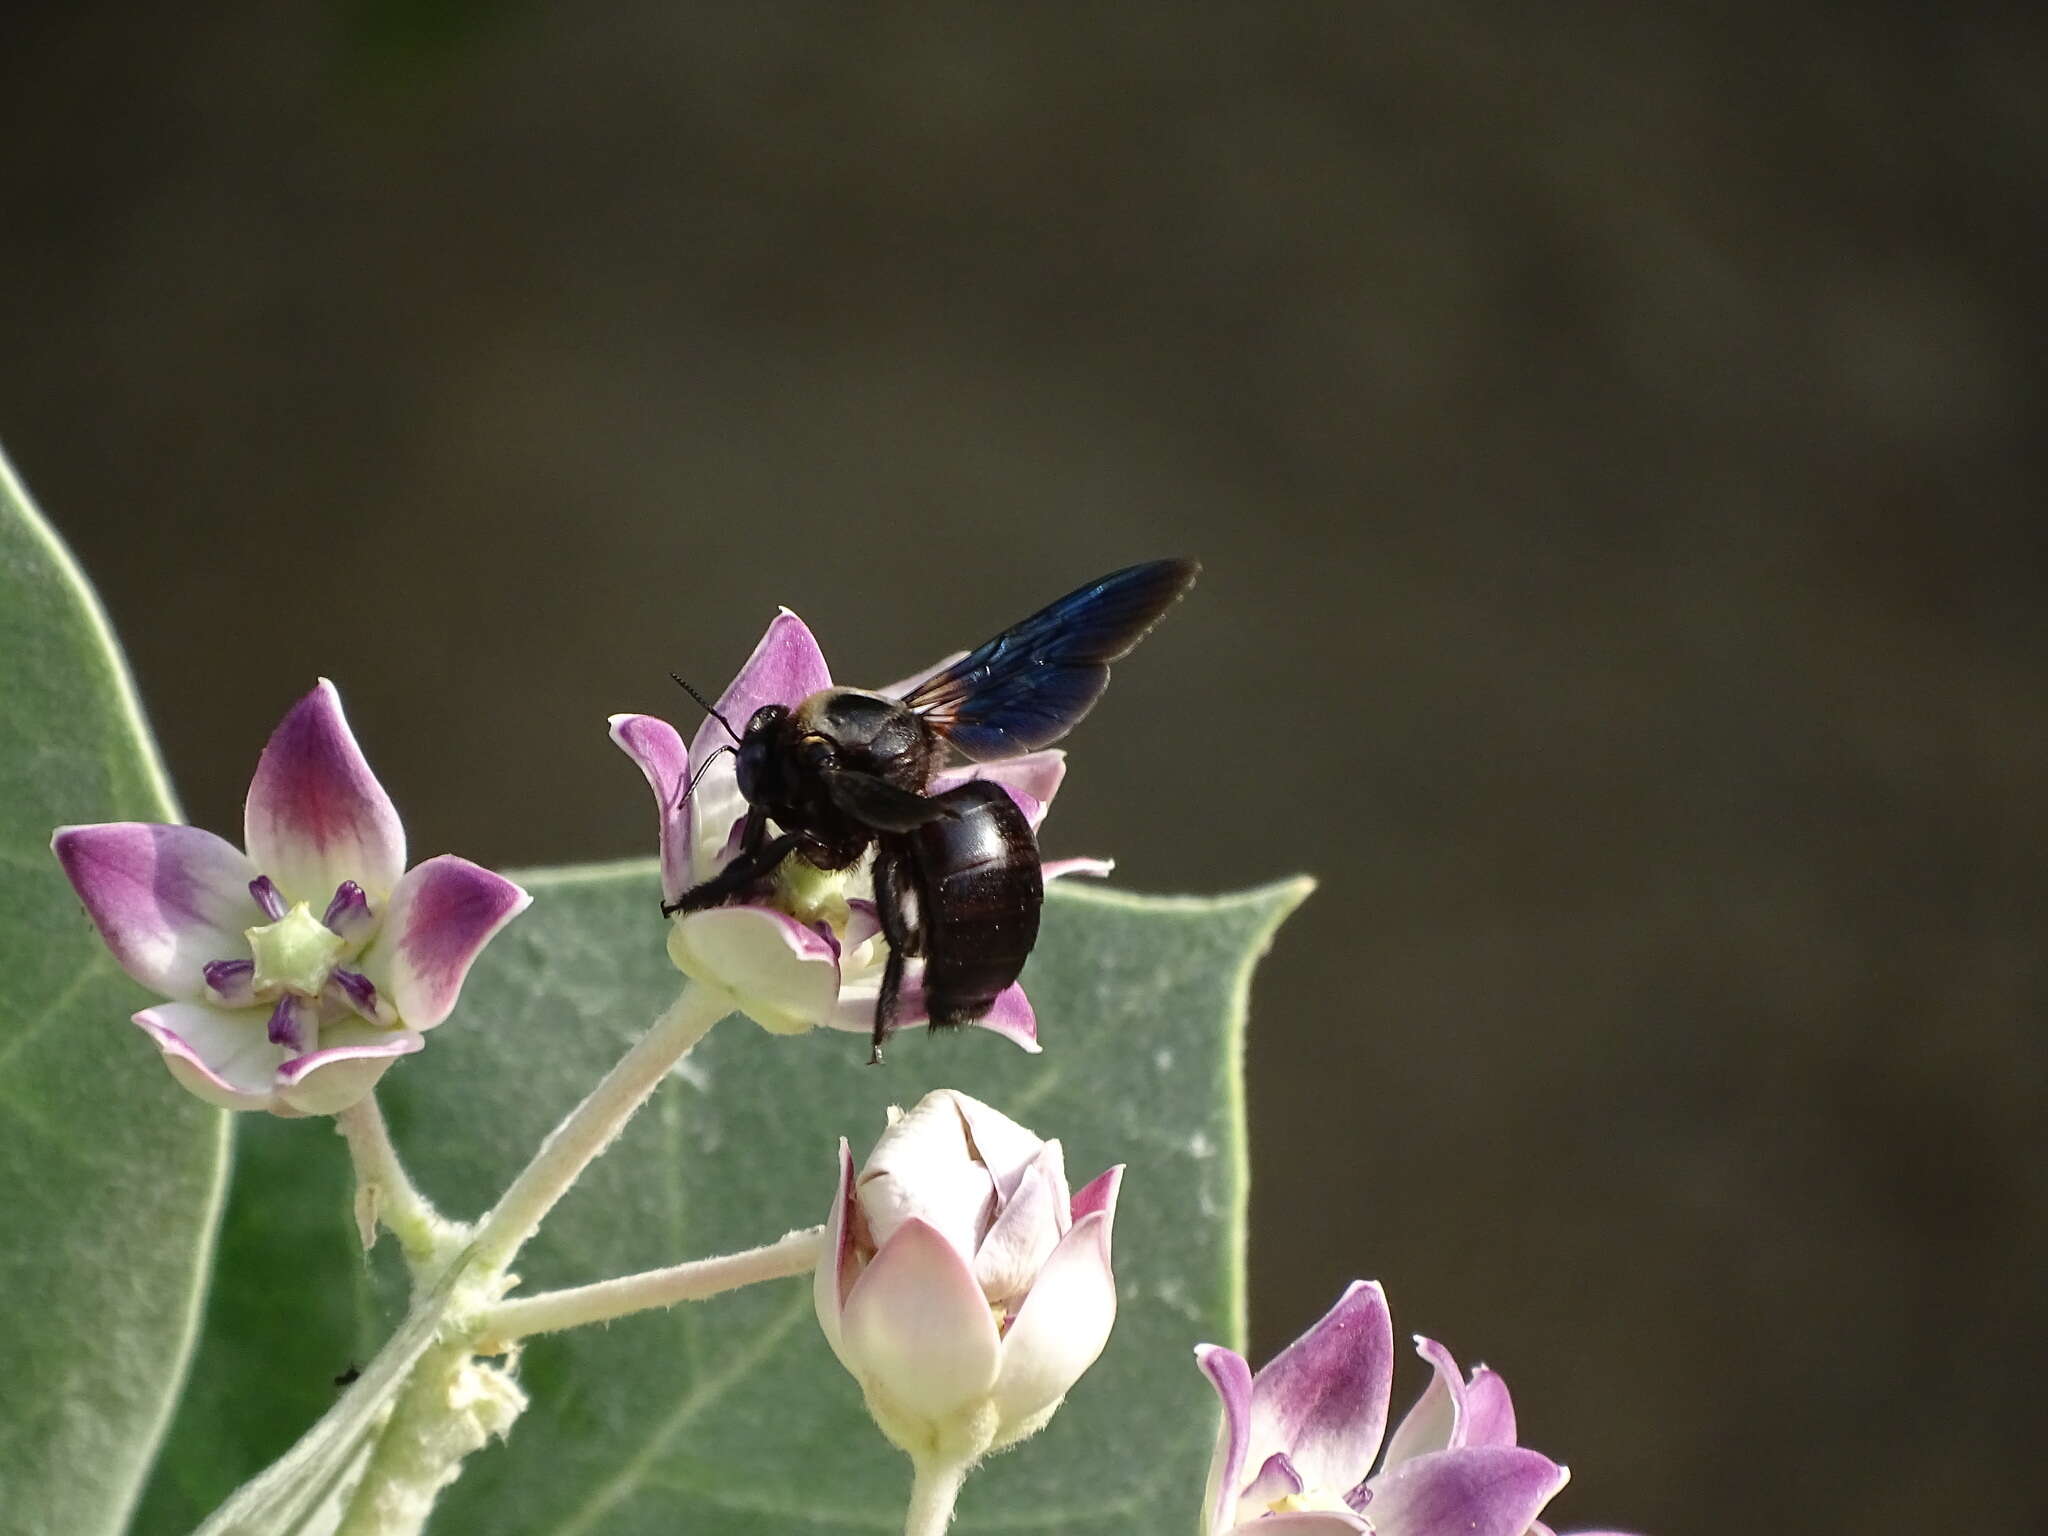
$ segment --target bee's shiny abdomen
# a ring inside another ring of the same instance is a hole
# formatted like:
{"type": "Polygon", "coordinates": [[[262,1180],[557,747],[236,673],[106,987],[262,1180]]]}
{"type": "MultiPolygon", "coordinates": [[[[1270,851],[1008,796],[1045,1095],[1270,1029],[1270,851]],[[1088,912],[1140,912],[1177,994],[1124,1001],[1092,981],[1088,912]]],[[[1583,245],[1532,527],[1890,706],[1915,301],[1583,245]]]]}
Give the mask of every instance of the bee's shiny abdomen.
{"type": "Polygon", "coordinates": [[[974,780],[937,797],[959,816],[939,819],[911,834],[925,946],[924,985],[931,1022],[936,1026],[968,1023],[985,1015],[996,997],[1016,980],[1037,939],[1043,888],[1035,837],[1021,810],[998,785],[974,780]]]}

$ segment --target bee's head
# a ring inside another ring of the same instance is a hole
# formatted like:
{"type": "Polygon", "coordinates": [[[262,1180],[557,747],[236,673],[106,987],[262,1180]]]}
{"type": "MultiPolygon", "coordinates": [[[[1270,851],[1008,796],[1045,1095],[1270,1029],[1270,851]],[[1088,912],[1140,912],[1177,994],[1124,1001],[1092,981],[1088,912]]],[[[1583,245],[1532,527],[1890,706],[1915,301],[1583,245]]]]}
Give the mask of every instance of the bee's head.
{"type": "Polygon", "coordinates": [[[788,706],[769,703],[757,709],[750,718],[736,752],[736,779],[740,791],[750,804],[776,798],[781,775],[777,752],[779,728],[789,715],[788,706]]]}

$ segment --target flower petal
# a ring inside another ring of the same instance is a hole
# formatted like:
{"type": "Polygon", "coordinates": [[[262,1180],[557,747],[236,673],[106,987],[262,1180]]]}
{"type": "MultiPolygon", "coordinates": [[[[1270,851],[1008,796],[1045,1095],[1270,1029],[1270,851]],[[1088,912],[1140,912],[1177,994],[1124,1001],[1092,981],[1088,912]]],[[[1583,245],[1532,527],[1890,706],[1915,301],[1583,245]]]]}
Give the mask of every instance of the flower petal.
{"type": "Polygon", "coordinates": [[[903,1225],[915,1219],[938,1231],[963,1258],[973,1254],[997,1199],[989,1169],[975,1157],[957,1101],[965,1097],[951,1090],[934,1090],[906,1112],[895,1115],[869,1155],[857,1182],[857,1197],[870,1242],[884,1247],[903,1225]]]}
{"type": "Polygon", "coordinates": [[[205,994],[204,968],[209,962],[248,956],[244,930],[261,922],[262,914],[248,888],[257,871],[247,858],[223,839],[197,828],[133,822],[61,827],[53,836],[51,848],[114,958],[128,974],[150,990],[169,997],[196,1001],[205,994]]]}
{"type": "Polygon", "coordinates": [[[1106,1171],[1074,1194],[1071,1204],[1071,1218],[1076,1222],[1097,1210],[1106,1211],[1113,1219],[1125,1165],[1116,1165],[1106,1171]]]}
{"type": "Polygon", "coordinates": [[[345,719],[337,689],[323,678],[314,689],[295,704],[271,736],[259,760],[245,803],[245,845],[252,861],[292,899],[322,907],[344,878],[363,885],[373,906],[380,905],[396,885],[405,866],[405,836],[396,809],[368,765],[345,719]]]}
{"type": "MultiPolygon", "coordinates": [[[[832,686],[828,668],[813,636],[800,618],[785,609],[772,621],[752,653],[718,700],[718,709],[735,731],[744,732],[750,716],[765,703],[795,704],[810,694],[832,686]]],[[[707,717],[690,742],[688,757],[703,773],[693,794],[692,880],[708,879],[733,825],[747,808],[737,786],[734,760],[729,752],[707,766],[709,755],[718,745],[735,745],[715,718],[707,717]]]]}
{"type": "Polygon", "coordinates": [[[1002,1202],[997,1215],[973,1253],[976,1278],[991,1304],[1004,1304],[1026,1293],[1070,1225],[1069,1210],[1070,1198],[1057,1159],[1057,1143],[1048,1143],[1040,1157],[1025,1172],[1013,1195],[1002,1202]]]}
{"type": "Polygon", "coordinates": [[[990,1310],[964,1259],[938,1231],[914,1218],[885,1243],[851,1290],[841,1317],[843,1350],[862,1386],[885,1397],[892,1406],[926,1421],[941,1421],[990,1393],[1003,1355],[990,1310]]]}
{"type": "Polygon", "coordinates": [[[1041,867],[1041,880],[1048,884],[1054,880],[1077,875],[1106,878],[1115,870],[1115,861],[1110,859],[1088,858],[1077,858],[1047,861],[1041,867]]]}
{"type": "Polygon", "coordinates": [[[1318,1511],[1314,1512],[1287,1512],[1269,1515],[1239,1527],[1244,1532],[1255,1532],[1257,1536],[1358,1536],[1362,1533],[1373,1533],[1377,1529],[1361,1517],[1343,1513],[1318,1511]]]}
{"type": "Polygon", "coordinates": [[[440,855],[407,872],[392,892],[380,929],[357,966],[411,1029],[428,1029],[442,1022],[453,1008],[469,968],[485,945],[503,926],[530,904],[531,896],[512,881],[454,855],[440,855]]]}
{"type": "Polygon", "coordinates": [[[360,1101],[400,1057],[419,1051],[425,1044],[423,1036],[413,1029],[383,1029],[354,1018],[322,1027],[320,1049],[286,1060],[277,1071],[278,1094],[287,1106],[303,1115],[332,1115],[360,1101]]]}
{"type": "Polygon", "coordinates": [[[988,780],[1002,786],[1024,813],[1034,831],[1039,827],[1065,775],[1065,751],[1051,748],[1003,760],[948,769],[934,775],[926,794],[937,795],[973,780],[988,780]]]}
{"type": "MultiPolygon", "coordinates": [[[[1014,984],[996,997],[989,1012],[971,1025],[1001,1035],[1028,1053],[1039,1054],[1034,1011],[1020,984],[1014,984]]],[[[874,972],[843,984],[824,1027],[866,1035],[871,1032],[879,990],[878,967],[874,972]]],[[[919,973],[922,962],[914,960],[899,996],[890,1037],[929,1020],[928,1008],[919,973]]]]}
{"type": "Polygon", "coordinates": [[[994,1393],[1003,1426],[992,1449],[1035,1429],[1101,1353],[1108,1340],[1116,1314],[1116,1292],[1111,1262],[1111,1224],[1107,1213],[1094,1213],[1074,1225],[1047,1259],[1004,1336],[1001,1373],[994,1393]]]}
{"type": "Polygon", "coordinates": [[[691,760],[678,732],[666,721],[646,715],[620,714],[609,717],[610,737],[638,765],[652,790],[657,806],[661,882],[664,902],[673,902],[691,883],[690,847],[691,801],[685,797],[691,760]]]}
{"type": "Polygon", "coordinates": [[[226,1109],[259,1110],[274,1107],[276,1069],[290,1051],[268,1041],[268,1007],[228,1011],[195,1003],[171,1002],[134,1014],[132,1020],[153,1038],[174,1078],[186,1089],[207,1102],[226,1109]]]}
{"type": "Polygon", "coordinates": [[[1283,1498],[1302,1493],[1305,1485],[1284,1452],[1275,1452],[1265,1463],[1244,1490],[1242,1500],[1256,1509],[1268,1507],[1283,1498]]]}
{"type": "Polygon", "coordinates": [[[974,1026],[1000,1035],[1030,1054],[1038,1054],[1042,1049],[1038,1042],[1035,1012],[1021,985],[1014,983],[996,997],[988,1013],[974,1022],[974,1026]]]}
{"type": "Polygon", "coordinates": [[[1504,1380],[1487,1366],[1475,1368],[1465,1393],[1465,1429],[1461,1443],[1472,1446],[1516,1445],[1517,1426],[1511,1398],[1504,1380]]]}
{"type": "Polygon", "coordinates": [[[772,1033],[801,1033],[829,1020],[839,995],[839,968],[834,946],[814,929],[775,909],[761,906],[729,906],[683,916],[672,923],[667,949],[676,966],[695,979],[734,993],[736,1007],[772,1033]]]}
{"type": "Polygon", "coordinates": [[[1204,1501],[1205,1533],[1209,1536],[1231,1529],[1240,1493],[1249,1446],[1253,1377],[1245,1358],[1226,1347],[1203,1344],[1195,1346],[1196,1361],[1219,1395],[1222,1411],[1220,1428],[1212,1456],[1204,1501]]]}
{"type": "Polygon", "coordinates": [[[1376,1282],[1354,1282],[1321,1320],[1256,1373],[1249,1464],[1260,1465],[1275,1451],[1285,1451],[1310,1487],[1348,1489],[1363,1480],[1371,1468],[1385,1431],[1393,1368],[1391,1320],[1383,1292],[1376,1282]]]}
{"type": "Polygon", "coordinates": [[[853,1189],[854,1167],[847,1140],[841,1137],[838,1150],[839,1171],[831,1212],[828,1218],[820,1259],[814,1274],[814,1302],[820,1326],[835,1355],[851,1370],[841,1342],[841,1317],[847,1295],[859,1274],[854,1240],[857,1222],[853,1189]]]}
{"type": "Polygon", "coordinates": [[[988,1172],[1000,1201],[1014,1197],[1027,1171],[1039,1160],[1048,1143],[1035,1133],[989,1105],[956,1090],[942,1090],[943,1094],[953,1105],[974,1152],[988,1172]]]}
{"type": "Polygon", "coordinates": [[[1419,1454],[1457,1448],[1464,1444],[1465,1384],[1458,1364],[1446,1347],[1435,1341],[1417,1335],[1414,1342],[1418,1353],[1433,1369],[1432,1380],[1389,1437],[1382,1467],[1383,1472],[1419,1454]]]}
{"type": "Polygon", "coordinates": [[[1369,1518],[1376,1536],[1524,1536],[1550,1499],[1567,1483],[1568,1471],[1534,1451],[1513,1447],[1481,1447],[1438,1452],[1417,1457],[1372,1482],[1369,1518]]]}

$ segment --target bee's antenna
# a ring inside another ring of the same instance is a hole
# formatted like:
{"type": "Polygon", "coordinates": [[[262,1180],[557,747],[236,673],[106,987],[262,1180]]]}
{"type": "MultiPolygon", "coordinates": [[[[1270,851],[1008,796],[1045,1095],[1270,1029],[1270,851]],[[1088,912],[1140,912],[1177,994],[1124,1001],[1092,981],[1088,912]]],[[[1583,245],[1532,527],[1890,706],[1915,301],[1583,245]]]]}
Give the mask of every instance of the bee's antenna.
{"type": "Polygon", "coordinates": [[[696,771],[690,778],[677,799],[676,808],[679,809],[690,800],[698,784],[711,765],[721,756],[735,754],[735,747],[723,744],[712,750],[698,766],[696,771]]]}
{"type": "Polygon", "coordinates": [[[670,677],[715,720],[724,728],[735,743],[741,742],[741,734],[734,730],[729,721],[719,712],[717,708],[690,684],[671,671],[670,677]]]}

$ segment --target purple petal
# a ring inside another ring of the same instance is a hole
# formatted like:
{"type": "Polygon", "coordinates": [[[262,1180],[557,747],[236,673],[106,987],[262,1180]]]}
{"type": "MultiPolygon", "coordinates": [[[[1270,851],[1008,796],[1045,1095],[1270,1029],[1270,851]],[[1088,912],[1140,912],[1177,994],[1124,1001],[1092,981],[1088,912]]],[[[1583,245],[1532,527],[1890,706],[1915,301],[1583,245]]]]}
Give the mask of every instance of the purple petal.
{"type": "Polygon", "coordinates": [[[1219,1534],[1232,1528],[1249,1451],[1254,1378],[1246,1361],[1236,1352],[1220,1346],[1202,1344],[1194,1350],[1199,1367],[1208,1378],[1221,1399],[1222,1419],[1210,1467],[1203,1507],[1207,1513],[1206,1532],[1219,1534]]]}
{"type": "Polygon", "coordinates": [[[847,1140],[841,1137],[838,1150],[839,1166],[838,1179],[820,1258],[814,1274],[814,1303],[821,1328],[835,1354],[851,1369],[842,1349],[840,1321],[847,1296],[860,1273],[856,1250],[856,1231],[859,1219],[854,1194],[854,1167],[847,1140]]]}
{"type": "Polygon", "coordinates": [[[361,958],[359,968],[410,1029],[427,1029],[443,1021],[453,1008],[469,968],[490,938],[530,903],[531,896],[513,882],[454,855],[440,855],[408,871],[393,891],[377,936],[361,958]]]}
{"type": "Polygon", "coordinates": [[[1417,1455],[1457,1448],[1464,1443],[1465,1419],[1465,1383],[1458,1364],[1444,1345],[1418,1335],[1415,1340],[1417,1353],[1432,1366],[1433,1378],[1389,1438],[1381,1470],[1387,1470],[1417,1455]]]}
{"type": "Polygon", "coordinates": [[[855,949],[881,932],[878,910],[874,902],[859,898],[848,900],[849,915],[842,946],[847,950],[855,949]]]}
{"type": "Polygon", "coordinates": [[[1275,1450],[1285,1450],[1310,1487],[1347,1489],[1366,1479],[1385,1432],[1393,1369],[1391,1318],[1379,1284],[1355,1281],[1322,1320],[1256,1373],[1249,1463],[1260,1464],[1275,1450]]]}
{"type": "Polygon", "coordinates": [[[179,1084],[205,1101],[230,1110],[260,1110],[274,1107],[276,1069],[289,1053],[266,1038],[267,1011],[261,1008],[229,1011],[194,1003],[172,1002],[134,1014],[132,1021],[149,1034],[163,1055],[167,1067],[179,1084]]]}
{"type": "Polygon", "coordinates": [[[666,721],[646,715],[620,714],[609,717],[610,737],[640,768],[657,802],[659,855],[664,902],[672,902],[690,885],[691,805],[683,796],[688,786],[690,757],[678,732],[666,721]]]}
{"type": "Polygon", "coordinates": [[[1534,1451],[1512,1447],[1480,1447],[1420,1455],[1372,1481],[1371,1524],[1377,1536],[1524,1536],[1550,1499],[1566,1484],[1567,1471],[1534,1451]]]}
{"type": "Polygon", "coordinates": [[[422,1035],[411,1029],[387,1030],[351,1019],[323,1028],[320,1049],[286,1060],[277,1071],[278,1095],[289,1109],[305,1115],[332,1115],[360,1101],[399,1058],[424,1048],[422,1035]]]}
{"type": "Polygon", "coordinates": [[[1055,749],[1024,754],[1015,758],[948,769],[935,775],[927,792],[933,796],[975,780],[987,780],[1003,787],[1036,830],[1065,776],[1065,752],[1055,749]]]}
{"type": "Polygon", "coordinates": [[[839,971],[835,948],[810,927],[778,910],[762,906],[730,906],[687,915],[671,924],[667,949],[674,963],[693,979],[722,988],[735,996],[735,1006],[772,1033],[799,1033],[829,1021],[839,995],[839,971]]]}
{"type": "Polygon", "coordinates": [[[369,767],[348,726],[334,685],[324,679],[295,705],[273,733],[260,758],[245,804],[246,844],[251,860],[293,900],[321,902],[345,880],[356,880],[378,904],[395,888],[405,864],[405,834],[394,806],[369,767]]]}
{"type": "Polygon", "coordinates": [[[191,827],[138,823],[59,827],[52,840],[52,850],[116,961],[133,978],[156,993],[193,1001],[204,996],[204,967],[211,961],[248,954],[244,931],[263,919],[247,888],[256,871],[244,855],[214,834],[191,827]]]}
{"type": "Polygon", "coordinates": [[[1465,1428],[1461,1443],[1472,1446],[1511,1446],[1516,1444],[1517,1426],[1511,1398],[1504,1380],[1488,1367],[1480,1366],[1473,1373],[1465,1393],[1465,1428]]]}
{"type": "MultiPolygon", "coordinates": [[[[810,631],[796,615],[785,610],[772,621],[753,652],[718,700],[718,709],[735,731],[744,732],[751,715],[765,703],[793,705],[811,694],[831,686],[830,672],[810,631]]],[[[737,788],[733,759],[729,754],[705,768],[708,755],[717,745],[733,743],[717,720],[707,716],[691,740],[688,758],[704,771],[694,795],[693,879],[706,879],[731,827],[746,808],[737,788]]]]}
{"type": "MultiPolygon", "coordinates": [[[[1030,1003],[1021,986],[1014,984],[996,997],[989,1013],[973,1025],[1001,1035],[1026,1052],[1036,1055],[1041,1049],[1036,1040],[1036,1020],[1030,1003]]],[[[825,1027],[862,1034],[871,1033],[879,986],[877,974],[843,985],[828,1016],[823,1021],[825,1027]]],[[[902,988],[892,1026],[892,1034],[926,1022],[930,1016],[919,973],[920,961],[911,962],[911,974],[902,988]]]]}
{"type": "Polygon", "coordinates": [[[1055,880],[1077,875],[1106,878],[1115,870],[1115,860],[1092,858],[1070,858],[1061,860],[1046,861],[1041,868],[1041,879],[1048,884],[1055,880]]]}
{"type": "Polygon", "coordinates": [[[1256,1510],[1264,1508],[1283,1498],[1300,1494],[1305,1485],[1284,1452],[1277,1452],[1269,1457],[1243,1493],[1242,1500],[1256,1510]]]}
{"type": "Polygon", "coordinates": [[[1014,983],[996,997],[988,1014],[975,1021],[975,1026],[1000,1035],[1030,1054],[1038,1054],[1042,1049],[1038,1042],[1035,1013],[1021,985],[1014,983]]]}
{"type": "Polygon", "coordinates": [[[1097,1177],[1074,1194],[1071,1204],[1071,1219],[1076,1222],[1098,1210],[1108,1213],[1113,1220],[1122,1178],[1125,1170],[1124,1165],[1116,1165],[1097,1177]]]}

